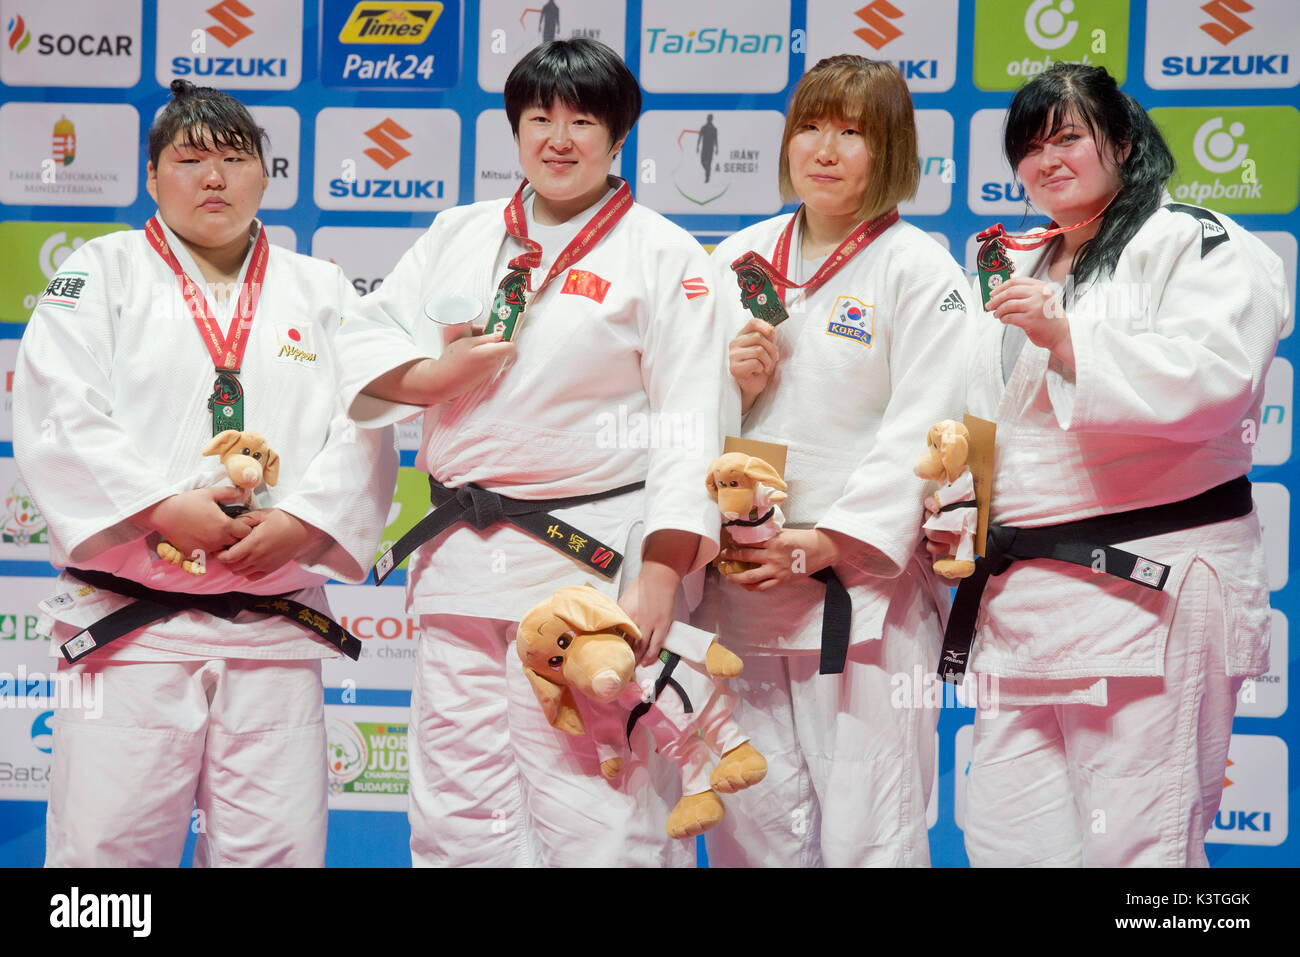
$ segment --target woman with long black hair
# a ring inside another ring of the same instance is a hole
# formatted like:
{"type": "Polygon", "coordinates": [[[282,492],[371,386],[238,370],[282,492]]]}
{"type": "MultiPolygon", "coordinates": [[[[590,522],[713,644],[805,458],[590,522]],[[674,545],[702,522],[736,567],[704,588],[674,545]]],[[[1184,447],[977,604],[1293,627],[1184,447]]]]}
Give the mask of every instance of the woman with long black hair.
{"type": "Polygon", "coordinates": [[[1246,478],[1268,368],[1287,317],[1282,268],[1276,256],[1230,218],[1171,200],[1164,187],[1174,168],[1170,151],[1147,113],[1100,67],[1059,63],[1021,89],[1008,110],[1005,151],[1033,206],[1053,219],[1048,228],[1006,241],[1014,271],[993,290],[986,307],[996,321],[976,324],[967,385],[970,412],[998,422],[990,521],[1019,533],[992,531],[988,555],[959,592],[945,646],[945,668],[962,661],[977,623],[972,670],[997,677],[997,715],[977,717],[969,779],[965,845],[973,865],[1205,866],[1204,839],[1218,808],[1237,692],[1246,677],[1263,674],[1268,664],[1268,596],[1260,533],[1246,478]]]}

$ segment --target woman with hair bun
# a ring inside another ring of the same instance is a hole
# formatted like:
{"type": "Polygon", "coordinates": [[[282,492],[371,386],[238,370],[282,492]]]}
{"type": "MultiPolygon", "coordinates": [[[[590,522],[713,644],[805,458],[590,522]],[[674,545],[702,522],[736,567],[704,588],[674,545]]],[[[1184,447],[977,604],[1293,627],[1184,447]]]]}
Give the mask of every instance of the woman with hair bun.
{"type": "Polygon", "coordinates": [[[148,135],[147,189],[159,206],[144,230],[117,232],[86,242],[63,263],[38,302],[22,340],[14,380],[14,458],[50,529],[51,562],[63,569],[54,595],[42,605],[55,647],[63,652],[58,678],[96,688],[102,713],[71,706],[56,711],[46,848],[47,866],[176,866],[193,822],[196,865],[323,866],[328,812],[321,661],[356,642],[327,618],[326,580],[362,581],[383,527],[398,460],[387,435],[357,436],[336,396],[334,338],[341,314],[359,298],[339,267],[270,245],[256,214],[267,183],[262,132],[242,103],[219,91],[178,80],[148,135]],[[246,492],[233,486],[213,450],[242,451],[244,482],[260,478],[252,511],[235,508],[246,492]],[[189,569],[158,559],[161,539],[195,562],[189,569]]]}
{"type": "Polygon", "coordinates": [[[959,412],[962,383],[953,350],[967,318],[966,277],[944,248],[898,217],[897,204],[914,196],[920,176],[913,106],[904,80],[893,65],[843,54],[819,62],[801,79],[789,107],[781,147],[780,174],[783,196],[801,201],[798,211],[753,225],[720,243],[713,258],[730,345],[730,372],[742,399],[742,437],[788,446],[786,528],[763,545],[726,549],[722,557],[758,564],[749,570],[710,580],[699,621],[744,656],[745,672],[731,683],[742,698],[735,715],[769,763],[763,784],[732,797],[727,818],[707,836],[711,866],[926,866],[930,862],[925,810],[934,778],[936,709],[895,694],[899,674],[909,683],[934,669],[939,648],[941,590],[924,557],[918,529],[926,483],[912,472],[930,426],[959,412]],[[752,316],[737,293],[738,278],[756,311],[752,316]]]}
{"type": "Polygon", "coordinates": [[[971,668],[996,678],[998,714],[977,716],[967,792],[966,848],[974,865],[1205,866],[1204,840],[1218,808],[1237,693],[1245,677],[1263,674],[1268,665],[1269,599],[1259,527],[1247,479],[1265,379],[1289,310],[1280,261],[1267,247],[1226,216],[1172,200],[1164,187],[1174,168],[1170,151],[1146,112],[1100,67],[1061,63],[1039,75],[1016,94],[1006,120],[1005,151],[1033,206],[1054,220],[1048,227],[1004,240],[1013,272],[993,290],[969,351],[969,411],[997,422],[989,553],[958,591],[945,642],[944,668],[959,674],[978,624],[971,668]]]}

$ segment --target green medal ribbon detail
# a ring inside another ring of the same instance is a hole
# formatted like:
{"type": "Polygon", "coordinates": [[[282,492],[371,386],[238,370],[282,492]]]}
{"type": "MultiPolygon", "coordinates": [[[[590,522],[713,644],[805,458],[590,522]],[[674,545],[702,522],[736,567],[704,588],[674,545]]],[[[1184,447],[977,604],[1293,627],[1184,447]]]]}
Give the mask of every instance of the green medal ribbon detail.
{"type": "Polygon", "coordinates": [[[510,341],[526,308],[526,298],[525,293],[529,273],[523,270],[515,270],[507,274],[499,285],[492,305],[491,314],[487,321],[485,333],[501,333],[503,341],[510,341]]]}
{"type": "Polygon", "coordinates": [[[237,374],[229,371],[220,371],[214,382],[212,395],[208,399],[207,407],[212,412],[212,432],[214,437],[222,432],[231,429],[243,432],[244,395],[242,387],[237,374]]]}
{"type": "Polygon", "coordinates": [[[772,282],[760,267],[747,263],[735,268],[737,281],[739,285],[742,305],[756,317],[775,327],[788,318],[788,313],[772,282]]]}
{"type": "Polygon", "coordinates": [[[977,256],[977,265],[983,304],[986,308],[993,292],[1002,282],[1010,278],[1014,270],[1014,266],[1006,253],[1002,240],[1005,234],[1002,224],[998,223],[977,235],[976,240],[982,243],[977,256]]]}

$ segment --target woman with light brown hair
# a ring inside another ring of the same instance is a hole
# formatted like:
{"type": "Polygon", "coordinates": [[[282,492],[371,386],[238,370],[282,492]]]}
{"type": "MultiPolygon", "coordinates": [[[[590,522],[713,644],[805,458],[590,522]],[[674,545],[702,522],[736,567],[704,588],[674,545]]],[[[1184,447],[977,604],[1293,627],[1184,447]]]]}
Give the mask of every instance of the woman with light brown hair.
{"type": "Polygon", "coordinates": [[[719,288],[742,286],[719,305],[720,316],[731,325],[730,372],[740,392],[744,437],[788,446],[786,528],[762,545],[724,550],[723,557],[757,564],[751,570],[711,579],[700,619],[745,658],[745,673],[732,683],[743,699],[735,714],[770,764],[764,784],[728,799],[731,813],[709,837],[710,863],[716,865],[928,865],[926,804],[934,776],[936,710],[900,692],[899,674],[910,684],[933,672],[939,652],[941,590],[918,549],[925,483],[911,472],[931,424],[959,412],[963,385],[948,354],[966,321],[968,281],[947,251],[918,229],[898,219],[897,204],[914,196],[920,175],[912,102],[903,79],[891,64],[844,54],[821,61],[802,78],[789,108],[781,149],[780,183],[786,200],[799,199],[800,209],[751,226],[720,244],[713,257],[719,288]]]}

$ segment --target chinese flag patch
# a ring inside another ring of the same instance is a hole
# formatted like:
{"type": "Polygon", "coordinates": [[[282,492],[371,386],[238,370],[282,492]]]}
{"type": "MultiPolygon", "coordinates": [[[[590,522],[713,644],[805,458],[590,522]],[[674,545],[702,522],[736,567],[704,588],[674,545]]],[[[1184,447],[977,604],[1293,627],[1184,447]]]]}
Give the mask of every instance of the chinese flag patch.
{"type": "Polygon", "coordinates": [[[682,280],[682,286],[687,299],[690,300],[709,294],[709,290],[703,278],[701,277],[695,277],[682,280]]]}
{"type": "Polygon", "coordinates": [[[571,269],[568,273],[561,291],[566,294],[581,295],[598,303],[602,303],[610,287],[610,282],[591,272],[578,269],[571,269]]]}

